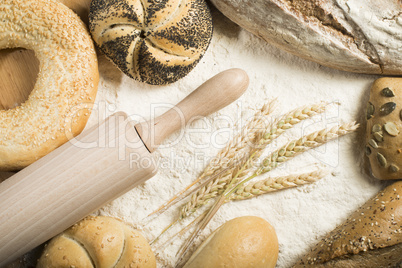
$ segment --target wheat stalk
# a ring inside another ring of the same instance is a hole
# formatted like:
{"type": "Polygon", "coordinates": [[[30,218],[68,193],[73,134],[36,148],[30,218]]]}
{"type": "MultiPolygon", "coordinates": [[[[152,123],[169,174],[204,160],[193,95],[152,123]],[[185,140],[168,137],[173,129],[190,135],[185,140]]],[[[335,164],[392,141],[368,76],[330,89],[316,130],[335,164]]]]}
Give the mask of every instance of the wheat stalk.
{"type": "Polygon", "coordinates": [[[319,146],[331,140],[339,137],[354,131],[358,128],[358,124],[352,122],[339,126],[335,126],[330,129],[323,129],[319,131],[314,132],[299,139],[291,141],[284,146],[270,154],[270,155],[263,160],[261,165],[254,174],[259,175],[268,172],[275,168],[280,164],[295,156],[300,154],[308,150],[319,146]]]}
{"type": "Polygon", "coordinates": [[[303,120],[310,118],[315,115],[324,111],[327,104],[328,103],[323,102],[313,105],[300,107],[282,116],[266,129],[257,133],[254,143],[254,146],[252,147],[247,159],[241,163],[240,167],[229,169],[221,176],[209,181],[196,192],[192,195],[190,200],[182,207],[180,214],[180,219],[187,217],[193,213],[199,208],[207,203],[211,199],[217,196],[223,192],[227,184],[235,177],[233,184],[235,184],[251,171],[254,169],[254,163],[261,155],[266,146],[286,131],[303,120]]]}
{"type": "Polygon", "coordinates": [[[319,146],[329,141],[354,131],[359,127],[355,122],[350,123],[339,126],[336,126],[330,129],[324,129],[312,133],[299,139],[290,142],[273,153],[268,157],[264,159],[262,166],[256,170],[253,174],[236,185],[233,184],[234,180],[232,180],[224,191],[209,210],[206,216],[195,230],[182,246],[177,254],[180,255],[178,263],[181,263],[186,253],[196,237],[207,225],[222,205],[226,203],[230,199],[231,195],[244,186],[244,184],[257,176],[270,171],[275,168],[280,164],[291,159],[297,155],[308,150],[319,146]]]}
{"type": "Polygon", "coordinates": [[[230,196],[230,200],[243,200],[248,199],[264,194],[285,189],[290,188],[296,187],[307,184],[313,183],[325,177],[328,173],[323,170],[318,170],[312,172],[295,175],[286,176],[273,178],[270,178],[246,185],[241,187],[237,190],[230,196]]]}
{"type": "Polygon", "coordinates": [[[248,150],[245,150],[254,139],[257,134],[268,122],[268,117],[273,111],[276,104],[276,99],[263,105],[253,116],[242,129],[242,131],[233,138],[209,163],[200,176],[189,185],[156,210],[147,216],[148,222],[153,220],[157,216],[165,211],[182,199],[189,195],[185,195],[188,190],[208,177],[214,179],[218,177],[224,177],[228,170],[236,166],[239,160],[244,158],[248,150]]]}

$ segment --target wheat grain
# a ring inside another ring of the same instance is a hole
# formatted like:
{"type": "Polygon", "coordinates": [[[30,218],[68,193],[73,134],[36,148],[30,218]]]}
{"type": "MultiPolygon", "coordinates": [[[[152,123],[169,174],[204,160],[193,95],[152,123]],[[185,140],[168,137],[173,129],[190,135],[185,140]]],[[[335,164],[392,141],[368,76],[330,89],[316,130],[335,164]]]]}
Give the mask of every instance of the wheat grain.
{"type": "Polygon", "coordinates": [[[257,196],[275,191],[291,188],[307,184],[313,183],[325,177],[328,173],[322,170],[318,170],[312,172],[295,175],[286,176],[282,177],[270,178],[246,185],[241,187],[237,190],[230,196],[230,200],[242,200],[252,198],[257,196]]]}
{"type": "Polygon", "coordinates": [[[257,169],[253,174],[236,185],[233,185],[233,180],[219,197],[208,211],[208,212],[204,218],[185,242],[180,249],[178,253],[180,262],[194,241],[194,240],[207,225],[222,205],[226,203],[230,199],[231,195],[244,186],[244,184],[261,174],[269,171],[277,167],[278,165],[307,150],[321,145],[331,140],[347,134],[357,129],[358,125],[354,122],[334,127],[330,129],[325,129],[315,132],[289,143],[278,150],[265,159],[261,168],[257,169]]]}
{"type": "MultiPolygon", "coordinates": [[[[254,163],[261,155],[266,146],[286,131],[303,120],[310,118],[315,115],[324,111],[327,104],[328,103],[322,102],[318,104],[300,107],[282,116],[273,123],[268,125],[265,129],[260,129],[260,131],[255,134],[255,139],[249,153],[243,157],[244,161],[239,161],[239,165],[227,170],[223,175],[210,180],[196,192],[192,195],[190,200],[182,207],[180,214],[180,218],[184,218],[195,212],[199,208],[207,203],[211,199],[222,193],[225,189],[226,185],[234,179],[233,184],[237,184],[240,180],[255,168],[254,163]]],[[[255,123],[254,126],[259,124],[255,123]]]]}
{"type": "Polygon", "coordinates": [[[317,147],[331,140],[347,134],[354,131],[358,128],[358,124],[352,122],[339,126],[335,126],[330,129],[323,129],[319,131],[314,132],[299,139],[291,141],[284,146],[277,150],[272,153],[262,161],[262,165],[254,174],[259,175],[270,171],[275,168],[280,164],[304,152],[309,149],[317,147]]]}

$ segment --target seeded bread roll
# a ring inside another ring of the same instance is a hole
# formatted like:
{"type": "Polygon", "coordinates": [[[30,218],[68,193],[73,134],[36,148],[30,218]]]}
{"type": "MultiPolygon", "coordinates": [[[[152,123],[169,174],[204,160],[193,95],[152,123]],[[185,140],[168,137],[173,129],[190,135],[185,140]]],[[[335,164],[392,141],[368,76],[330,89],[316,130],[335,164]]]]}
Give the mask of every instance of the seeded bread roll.
{"type": "Polygon", "coordinates": [[[401,198],[402,192],[402,181],[398,181],[381,191],[355,212],[341,225],[332,231],[315,246],[293,267],[313,267],[322,268],[326,267],[341,268],[363,267],[367,268],[398,267],[402,264],[402,202],[401,198]]]}
{"type": "Polygon", "coordinates": [[[380,78],[375,81],[371,89],[370,95],[370,99],[367,106],[367,116],[366,143],[365,152],[369,159],[373,176],[382,180],[393,180],[402,178],[402,135],[400,131],[402,128],[402,78],[380,78]]]}
{"type": "Polygon", "coordinates": [[[139,81],[155,85],[160,85],[174,82],[188,74],[200,60],[208,46],[212,37],[212,18],[208,6],[204,0],[184,0],[180,1],[168,0],[150,0],[146,1],[134,0],[93,0],[91,3],[89,20],[91,33],[96,43],[105,54],[111,60],[127,75],[139,81]]]}
{"type": "Polygon", "coordinates": [[[276,264],[278,256],[278,240],[274,228],[268,222],[261,218],[252,216],[246,216],[233,219],[224,224],[210,235],[198,248],[183,268],[211,268],[230,267],[253,268],[273,268],[276,264]]]}
{"type": "Polygon", "coordinates": [[[138,232],[118,219],[110,217],[87,217],[50,241],[46,246],[44,251],[38,262],[37,268],[69,268],[74,267],[85,268],[136,267],[147,268],[156,267],[156,259],[146,239],[138,232]]]}

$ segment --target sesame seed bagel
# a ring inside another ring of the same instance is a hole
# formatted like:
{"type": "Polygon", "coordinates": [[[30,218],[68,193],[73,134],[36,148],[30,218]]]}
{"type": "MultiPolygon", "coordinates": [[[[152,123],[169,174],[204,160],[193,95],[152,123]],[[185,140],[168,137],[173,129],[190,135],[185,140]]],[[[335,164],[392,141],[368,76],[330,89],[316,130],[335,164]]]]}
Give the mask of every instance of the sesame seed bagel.
{"type": "Polygon", "coordinates": [[[84,24],[75,13],[62,4],[52,0],[1,0],[0,5],[0,49],[20,47],[33,50],[39,61],[39,71],[35,85],[27,101],[12,109],[0,110],[0,170],[15,170],[23,168],[59,146],[82,131],[89,117],[96,94],[99,77],[96,54],[92,40],[84,24]]]}
{"type": "Polygon", "coordinates": [[[212,36],[212,17],[205,0],[150,0],[146,1],[134,0],[93,0],[91,4],[89,21],[91,34],[102,52],[123,72],[130,77],[140,81],[155,85],[160,85],[174,82],[188,74],[199,61],[208,47],[212,36]]]}

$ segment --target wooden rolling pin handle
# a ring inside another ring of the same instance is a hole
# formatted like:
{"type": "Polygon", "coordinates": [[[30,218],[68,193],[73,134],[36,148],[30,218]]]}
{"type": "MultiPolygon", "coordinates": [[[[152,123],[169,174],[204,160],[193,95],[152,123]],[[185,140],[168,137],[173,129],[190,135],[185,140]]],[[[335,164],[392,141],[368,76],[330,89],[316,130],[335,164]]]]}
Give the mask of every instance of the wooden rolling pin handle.
{"type": "Polygon", "coordinates": [[[194,116],[203,117],[208,115],[228,105],[241,96],[247,88],[249,83],[249,78],[245,71],[238,69],[229,69],[218,74],[205,82],[173,108],[160,116],[154,119],[135,125],[137,131],[149,151],[152,152],[161,144],[164,139],[174,132],[185,126],[194,116]]]}

